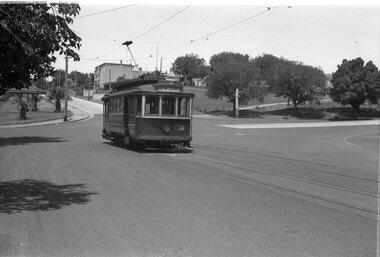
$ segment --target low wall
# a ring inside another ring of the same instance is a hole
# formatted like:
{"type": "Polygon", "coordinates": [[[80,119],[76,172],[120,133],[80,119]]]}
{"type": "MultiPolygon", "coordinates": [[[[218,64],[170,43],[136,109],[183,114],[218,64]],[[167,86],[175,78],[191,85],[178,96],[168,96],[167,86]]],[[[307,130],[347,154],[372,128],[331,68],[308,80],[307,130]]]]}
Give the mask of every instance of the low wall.
{"type": "Polygon", "coordinates": [[[84,89],[83,92],[83,97],[87,98],[90,94],[90,98],[95,100],[99,100],[106,94],[103,92],[97,92],[94,90],[90,90],[90,92],[87,91],[89,90],[84,89]]]}
{"type": "Polygon", "coordinates": [[[100,100],[105,94],[106,93],[94,93],[93,92],[92,99],[96,100],[100,100]]]}

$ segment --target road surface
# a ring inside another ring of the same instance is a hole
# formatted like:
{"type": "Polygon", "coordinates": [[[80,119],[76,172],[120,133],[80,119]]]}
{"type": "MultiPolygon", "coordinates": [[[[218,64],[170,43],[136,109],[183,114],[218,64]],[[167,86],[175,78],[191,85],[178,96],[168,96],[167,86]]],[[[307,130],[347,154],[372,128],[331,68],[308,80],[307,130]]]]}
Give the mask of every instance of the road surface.
{"type": "Polygon", "coordinates": [[[31,128],[5,129],[0,132],[0,256],[271,256],[355,256],[376,256],[376,199],[378,180],[377,168],[378,150],[378,125],[317,128],[255,129],[243,129],[220,126],[237,122],[194,118],[194,138],[192,151],[134,151],[108,143],[101,138],[101,116],[96,114],[94,119],[60,125],[31,128]]]}

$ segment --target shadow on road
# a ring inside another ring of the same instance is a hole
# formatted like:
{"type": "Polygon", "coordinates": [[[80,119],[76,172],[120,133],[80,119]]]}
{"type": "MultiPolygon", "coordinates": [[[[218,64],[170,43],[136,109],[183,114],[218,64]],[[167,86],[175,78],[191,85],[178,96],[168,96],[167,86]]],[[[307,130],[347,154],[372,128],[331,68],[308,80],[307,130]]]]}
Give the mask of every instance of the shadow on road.
{"type": "Polygon", "coordinates": [[[65,142],[69,140],[64,140],[60,138],[48,137],[39,137],[35,136],[31,137],[25,136],[21,136],[23,137],[12,137],[6,138],[0,137],[0,147],[10,145],[22,145],[34,143],[48,143],[65,142]]]}
{"type": "Polygon", "coordinates": [[[96,192],[86,191],[86,185],[79,183],[75,184],[57,185],[45,180],[34,180],[27,179],[23,180],[16,180],[4,182],[0,182],[0,213],[12,214],[24,211],[48,211],[62,208],[74,204],[85,204],[89,202],[91,195],[96,195],[96,192]]]}
{"type": "Polygon", "coordinates": [[[149,147],[139,146],[134,148],[124,145],[115,143],[111,141],[109,142],[102,142],[105,144],[111,145],[111,146],[130,151],[138,153],[174,153],[179,154],[183,153],[184,154],[193,152],[192,148],[185,147],[181,148],[171,147],[149,147]]]}

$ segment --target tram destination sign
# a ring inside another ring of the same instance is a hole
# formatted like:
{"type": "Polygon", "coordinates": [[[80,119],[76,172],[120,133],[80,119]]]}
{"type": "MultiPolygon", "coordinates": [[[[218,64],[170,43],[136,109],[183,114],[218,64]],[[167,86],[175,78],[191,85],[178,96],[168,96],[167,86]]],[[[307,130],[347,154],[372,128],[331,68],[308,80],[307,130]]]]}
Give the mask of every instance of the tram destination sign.
{"type": "Polygon", "coordinates": [[[158,86],[154,86],[156,87],[156,91],[159,92],[182,92],[183,90],[183,88],[179,86],[167,85],[156,85],[158,86]]]}

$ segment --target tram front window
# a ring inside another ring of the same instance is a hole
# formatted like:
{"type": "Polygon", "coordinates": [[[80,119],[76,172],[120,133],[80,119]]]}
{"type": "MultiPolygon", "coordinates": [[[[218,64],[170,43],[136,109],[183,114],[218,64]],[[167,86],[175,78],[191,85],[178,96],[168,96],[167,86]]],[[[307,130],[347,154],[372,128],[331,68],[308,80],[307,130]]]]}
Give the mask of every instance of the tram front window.
{"type": "Polygon", "coordinates": [[[171,97],[163,97],[162,100],[162,114],[165,115],[175,115],[175,98],[171,97]]]}
{"type": "Polygon", "coordinates": [[[150,97],[146,97],[145,106],[145,114],[148,115],[158,115],[159,113],[159,99],[158,97],[154,97],[148,96],[150,97]]]}

